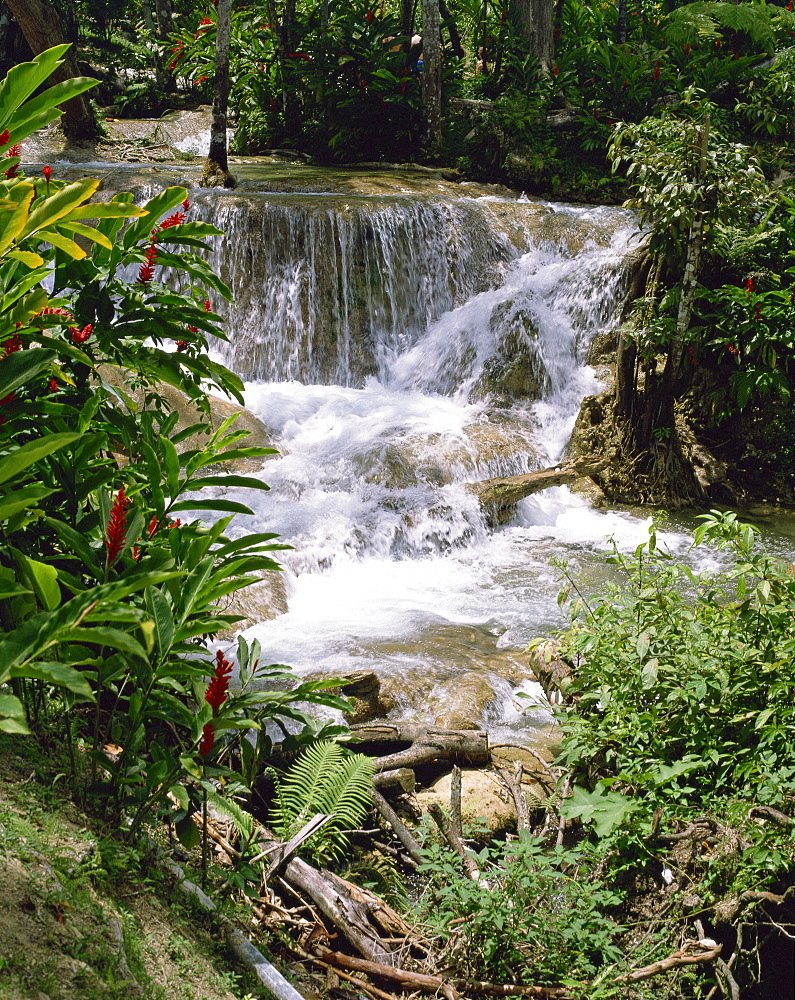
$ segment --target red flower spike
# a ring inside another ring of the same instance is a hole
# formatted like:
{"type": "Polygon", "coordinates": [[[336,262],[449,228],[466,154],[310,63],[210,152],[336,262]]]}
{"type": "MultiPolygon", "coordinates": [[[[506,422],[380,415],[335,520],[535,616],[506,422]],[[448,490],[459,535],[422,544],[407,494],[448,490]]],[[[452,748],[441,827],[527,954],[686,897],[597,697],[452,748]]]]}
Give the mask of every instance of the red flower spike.
{"type": "Polygon", "coordinates": [[[48,388],[51,393],[57,392],[60,388],[58,383],[55,379],[51,379],[48,383],[48,388]]]}
{"type": "Polygon", "coordinates": [[[42,169],[42,173],[48,185],[50,181],[52,174],[52,167],[49,165],[45,165],[42,169]]]}
{"type": "Polygon", "coordinates": [[[553,65],[553,76],[557,76],[559,73],[559,69],[557,65],[553,65]]]}
{"type": "Polygon", "coordinates": [[[3,358],[22,349],[23,346],[18,334],[14,334],[13,337],[3,343],[3,358]]]}
{"type": "Polygon", "coordinates": [[[159,228],[161,231],[183,223],[186,218],[185,212],[176,211],[162,222],[159,228]]]}
{"type": "MultiPolygon", "coordinates": [[[[187,328],[189,332],[194,333],[198,333],[198,327],[192,325],[188,325],[187,328]]],[[[178,341],[178,343],[187,343],[182,341],[178,341]]]]}
{"type": "Polygon", "coordinates": [[[228,686],[233,664],[225,659],[223,652],[219,649],[216,653],[216,665],[213,676],[208,685],[204,700],[212,707],[215,715],[228,696],[228,686]]]}
{"type": "Polygon", "coordinates": [[[211,303],[209,299],[206,299],[204,303],[204,310],[207,312],[211,311],[212,305],[211,307],[211,303]]]}
{"type": "Polygon", "coordinates": [[[153,514],[148,526],[148,536],[150,540],[156,532],[158,521],[158,516],[155,514],[153,514]]]}
{"type": "Polygon", "coordinates": [[[128,500],[126,496],[124,486],[118,492],[114,500],[109,516],[105,539],[106,545],[106,564],[109,568],[119,555],[124,545],[126,534],[128,500]]]}
{"type": "Polygon", "coordinates": [[[366,13],[366,19],[368,23],[372,23],[374,19],[374,15],[372,10],[368,10],[366,13]]]}
{"type": "Polygon", "coordinates": [[[186,199],[182,202],[182,206],[185,212],[189,211],[190,206],[190,202],[188,198],[186,196],[186,199]]]}
{"type": "Polygon", "coordinates": [[[180,517],[175,520],[168,526],[170,530],[171,529],[180,527],[182,523],[180,517]]]}
{"type": "Polygon", "coordinates": [[[209,722],[204,725],[202,732],[202,736],[199,745],[199,752],[201,756],[205,757],[211,752],[215,744],[213,723],[209,722]]]}
{"type": "Polygon", "coordinates": [[[145,252],[145,263],[141,265],[138,275],[137,283],[145,286],[152,280],[154,273],[154,267],[158,251],[156,244],[152,239],[145,252]]]}
{"type": "Polygon", "coordinates": [[[754,277],[749,277],[746,282],[746,293],[750,295],[754,292],[754,277]]]}
{"type": "Polygon", "coordinates": [[[16,397],[15,391],[14,393],[13,391],[8,394],[0,399],[0,407],[14,401],[16,397]]]}
{"type": "Polygon", "coordinates": [[[89,338],[93,330],[93,324],[88,324],[81,329],[74,327],[70,328],[72,342],[76,344],[81,344],[86,342],[89,338]]]}
{"type": "Polygon", "coordinates": [[[758,302],[755,307],[754,319],[755,323],[762,319],[762,313],[761,306],[758,302]]]}
{"type": "MultiPolygon", "coordinates": [[[[189,345],[188,341],[182,340],[175,341],[177,353],[183,353],[188,349],[189,345]]],[[[187,327],[192,332],[197,332],[197,328],[193,327],[187,327]]]]}
{"type": "Polygon", "coordinates": [[[0,135],[0,148],[8,144],[10,140],[10,132],[6,127],[0,135]]]}

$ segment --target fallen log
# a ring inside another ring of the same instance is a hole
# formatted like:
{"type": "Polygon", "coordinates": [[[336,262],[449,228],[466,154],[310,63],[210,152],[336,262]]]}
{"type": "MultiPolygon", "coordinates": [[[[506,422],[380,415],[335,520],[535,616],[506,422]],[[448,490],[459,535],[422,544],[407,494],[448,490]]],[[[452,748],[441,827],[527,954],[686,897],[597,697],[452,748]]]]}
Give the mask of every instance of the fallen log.
{"type": "Polygon", "coordinates": [[[376,963],[364,961],[338,952],[320,951],[319,957],[330,965],[362,972],[398,983],[407,988],[424,992],[440,992],[451,1000],[459,996],[458,990],[476,995],[488,994],[495,996],[517,996],[564,999],[572,996],[571,991],[563,987],[530,986],[522,985],[502,985],[455,979],[446,981],[442,977],[418,973],[400,968],[380,966],[376,963]]]}
{"type": "Polygon", "coordinates": [[[408,768],[398,768],[398,769],[381,772],[373,776],[373,784],[382,792],[386,790],[394,791],[399,789],[401,793],[410,794],[414,792],[416,784],[416,780],[414,772],[408,768]]]}
{"type": "Polygon", "coordinates": [[[666,958],[639,969],[613,979],[613,983],[629,984],[645,980],[664,972],[687,965],[707,963],[715,961],[719,956],[723,946],[710,939],[705,939],[700,941],[689,941],[679,950],[666,958]]]}
{"type": "Polygon", "coordinates": [[[581,477],[597,475],[606,463],[602,460],[594,458],[585,458],[563,466],[557,466],[509,477],[497,477],[473,483],[466,484],[466,489],[477,497],[491,525],[502,523],[511,516],[511,508],[528,496],[545,489],[570,483],[581,477]]]}
{"type": "Polygon", "coordinates": [[[480,730],[451,730],[428,727],[384,723],[380,724],[366,724],[352,727],[352,731],[362,741],[357,746],[357,751],[374,756],[378,754],[379,744],[410,744],[407,748],[378,757],[376,763],[378,770],[383,771],[432,763],[438,760],[452,760],[460,764],[490,763],[490,755],[487,732],[480,730]]]}

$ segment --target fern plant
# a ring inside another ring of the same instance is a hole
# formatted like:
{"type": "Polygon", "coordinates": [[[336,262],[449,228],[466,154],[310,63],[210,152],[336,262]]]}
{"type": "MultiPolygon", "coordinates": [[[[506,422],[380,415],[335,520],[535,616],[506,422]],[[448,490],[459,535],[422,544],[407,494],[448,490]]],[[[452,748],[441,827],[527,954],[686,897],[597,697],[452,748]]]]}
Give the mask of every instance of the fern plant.
{"type": "Polygon", "coordinates": [[[270,816],[270,825],[281,841],[287,841],[299,831],[312,816],[319,812],[331,815],[332,819],[306,842],[307,853],[318,863],[339,857],[349,843],[343,831],[360,827],[369,807],[374,763],[370,758],[360,754],[351,754],[335,742],[321,741],[309,747],[301,753],[285,775],[276,777],[275,803],[270,816]]]}

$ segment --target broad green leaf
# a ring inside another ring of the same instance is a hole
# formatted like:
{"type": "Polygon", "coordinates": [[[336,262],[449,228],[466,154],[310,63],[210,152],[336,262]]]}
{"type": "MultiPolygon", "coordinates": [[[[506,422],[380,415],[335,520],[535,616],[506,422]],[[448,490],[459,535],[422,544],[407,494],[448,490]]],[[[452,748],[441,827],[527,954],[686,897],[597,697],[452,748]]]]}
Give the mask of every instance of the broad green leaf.
{"type": "Polygon", "coordinates": [[[186,500],[180,501],[168,508],[170,512],[201,510],[221,511],[251,515],[253,512],[250,508],[240,503],[223,499],[207,500],[194,499],[196,500],[186,500]]]}
{"type": "Polygon", "coordinates": [[[175,630],[174,615],[168,601],[160,589],[153,587],[148,587],[145,592],[146,606],[154,622],[155,628],[155,636],[159,652],[162,657],[166,655],[174,642],[175,630]]]}
{"type": "MultiPolygon", "coordinates": [[[[50,434],[22,446],[0,459],[0,484],[18,475],[23,471],[42,459],[79,439],[81,435],[72,433],[50,434]]],[[[3,361],[4,366],[17,355],[12,355],[3,361]]],[[[23,353],[32,354],[34,350],[23,353]]],[[[41,352],[46,355],[51,356],[48,352],[41,352]]]]}
{"type": "Polygon", "coordinates": [[[24,666],[13,667],[10,672],[11,678],[27,678],[41,680],[67,689],[90,700],[94,700],[94,696],[90,685],[82,673],[63,663],[46,661],[30,663],[24,666]]]}
{"type": "Polygon", "coordinates": [[[38,234],[39,237],[52,245],[68,254],[72,259],[77,260],[83,259],[87,256],[86,251],[74,241],[65,236],[61,233],[52,229],[43,229],[38,234]]]}
{"type": "Polygon", "coordinates": [[[40,501],[56,492],[53,488],[31,485],[14,491],[8,495],[0,498],[0,520],[6,520],[25,509],[37,506],[40,501]]]}
{"type": "Polygon", "coordinates": [[[649,690],[655,686],[657,682],[659,662],[656,658],[648,661],[641,670],[641,685],[644,690],[649,690]]]}
{"type": "MultiPolygon", "coordinates": [[[[24,383],[36,380],[49,366],[55,358],[54,352],[41,348],[33,348],[28,350],[15,352],[4,358],[0,367],[0,398],[4,397],[24,383]]],[[[0,482],[5,481],[0,477],[0,482]]]]}
{"type": "Polygon", "coordinates": [[[113,245],[109,239],[97,229],[77,222],[70,222],[62,221],[58,223],[58,229],[73,233],[81,237],[95,242],[109,250],[113,249],[113,245]]]}
{"type": "Polygon", "coordinates": [[[97,179],[86,178],[66,185],[49,196],[39,200],[28,218],[23,234],[28,235],[36,231],[52,225],[88,199],[95,193],[101,182],[97,179]]]}
{"type": "MultiPolygon", "coordinates": [[[[21,234],[25,228],[29,213],[29,209],[35,194],[35,189],[32,184],[21,182],[19,186],[19,192],[22,197],[14,210],[7,214],[2,233],[0,235],[0,252],[7,250],[21,234]]],[[[3,216],[0,216],[1,221],[3,216]]]]}
{"type": "Polygon", "coordinates": [[[44,263],[44,258],[37,254],[29,251],[19,250],[12,250],[7,255],[7,257],[19,260],[27,266],[31,268],[36,268],[40,266],[44,263]]]}
{"type": "Polygon", "coordinates": [[[0,694],[0,731],[18,734],[29,734],[30,730],[27,725],[24,707],[19,699],[12,695],[0,694]]]}
{"type": "Polygon", "coordinates": [[[163,215],[175,208],[187,198],[188,193],[185,187],[169,187],[148,201],[143,207],[145,213],[129,226],[123,235],[122,242],[125,249],[132,249],[139,241],[148,237],[163,215]]]}
{"type": "Polygon", "coordinates": [[[61,592],[56,568],[50,564],[35,560],[26,556],[17,550],[13,550],[18,564],[32,585],[37,597],[46,610],[54,610],[61,604],[61,592]]]}
{"type": "Polygon", "coordinates": [[[236,487],[260,490],[270,490],[269,486],[261,480],[254,477],[222,473],[220,473],[216,476],[211,476],[192,479],[188,485],[191,490],[199,489],[208,486],[236,487]]]}

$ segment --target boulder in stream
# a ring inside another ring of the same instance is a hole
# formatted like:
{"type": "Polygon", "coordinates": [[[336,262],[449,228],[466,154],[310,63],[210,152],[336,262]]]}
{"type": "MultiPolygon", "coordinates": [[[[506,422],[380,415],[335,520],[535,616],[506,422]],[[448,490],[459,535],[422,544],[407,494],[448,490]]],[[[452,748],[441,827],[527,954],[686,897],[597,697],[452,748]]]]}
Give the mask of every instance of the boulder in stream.
{"type": "MultiPolygon", "coordinates": [[[[517,824],[516,808],[511,794],[497,774],[488,770],[462,769],[462,817],[467,835],[467,825],[478,831],[476,835],[478,839],[487,842],[495,836],[508,832],[515,832],[517,824]]],[[[417,802],[425,813],[434,802],[449,811],[452,778],[449,773],[439,778],[429,789],[416,793],[417,802]]],[[[546,800],[547,794],[540,783],[523,779],[522,786],[531,811],[546,800]]]]}

